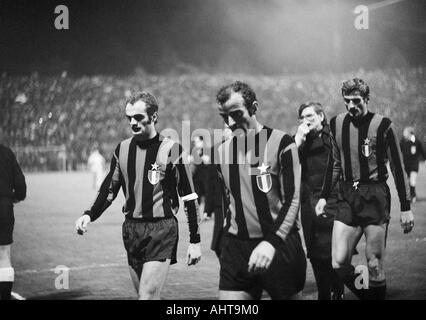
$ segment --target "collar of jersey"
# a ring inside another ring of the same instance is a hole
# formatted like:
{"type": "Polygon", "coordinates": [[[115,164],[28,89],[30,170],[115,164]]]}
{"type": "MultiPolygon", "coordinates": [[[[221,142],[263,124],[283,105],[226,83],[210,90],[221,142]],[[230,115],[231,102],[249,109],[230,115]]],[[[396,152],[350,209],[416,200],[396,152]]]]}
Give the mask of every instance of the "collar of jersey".
{"type": "Polygon", "coordinates": [[[143,149],[149,148],[151,145],[156,144],[159,140],[159,133],[156,133],[158,134],[154,137],[150,139],[146,140],[139,140],[135,138],[133,138],[134,141],[137,145],[138,146],[143,149]]]}

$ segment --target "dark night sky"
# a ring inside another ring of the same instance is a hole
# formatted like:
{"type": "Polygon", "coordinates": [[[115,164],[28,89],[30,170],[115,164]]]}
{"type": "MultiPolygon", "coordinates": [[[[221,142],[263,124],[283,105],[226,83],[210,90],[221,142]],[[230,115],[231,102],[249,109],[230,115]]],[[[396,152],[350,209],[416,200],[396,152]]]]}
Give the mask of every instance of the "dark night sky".
{"type": "MultiPolygon", "coordinates": [[[[19,74],[36,71],[49,74],[56,73],[66,70],[72,74],[130,74],[138,67],[150,73],[187,72],[193,70],[211,72],[242,72],[271,74],[286,72],[297,73],[350,70],[361,68],[380,68],[405,65],[426,65],[426,0],[408,0],[370,11],[370,30],[355,30],[353,23],[355,16],[352,11],[361,1],[323,0],[153,0],[103,1],[9,0],[0,2],[0,71],[19,74]],[[54,25],[54,8],[61,3],[69,8],[70,30],[55,30],[54,25]]],[[[378,1],[363,1],[370,4],[378,1]]]]}

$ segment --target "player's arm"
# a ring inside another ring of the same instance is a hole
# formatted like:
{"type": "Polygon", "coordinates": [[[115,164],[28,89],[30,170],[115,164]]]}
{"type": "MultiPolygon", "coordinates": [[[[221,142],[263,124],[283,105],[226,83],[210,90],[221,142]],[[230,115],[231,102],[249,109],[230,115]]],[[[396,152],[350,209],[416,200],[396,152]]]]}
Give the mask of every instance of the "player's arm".
{"type": "Polygon", "coordinates": [[[301,171],[297,147],[293,139],[290,136],[286,135],[282,138],[279,155],[280,171],[279,173],[284,193],[284,197],[283,206],[279,213],[279,214],[274,223],[274,228],[270,234],[266,235],[265,239],[275,247],[277,246],[280,241],[284,241],[293,227],[299,211],[300,203],[300,193],[301,171]]]}
{"type": "Polygon", "coordinates": [[[112,158],[109,172],[105,178],[100,188],[97,196],[93,204],[90,209],[85,211],[82,217],[79,218],[76,222],[76,228],[79,233],[86,232],[86,228],[89,222],[92,222],[99,218],[102,214],[111,204],[116,197],[119,191],[121,186],[120,171],[118,155],[119,155],[119,145],[115,151],[112,158]]]}
{"type": "Polygon", "coordinates": [[[323,213],[327,200],[330,195],[331,191],[335,188],[337,183],[341,177],[342,167],[341,162],[340,151],[338,146],[333,136],[334,135],[330,135],[331,148],[327,164],[326,171],[324,175],[323,183],[319,200],[315,207],[316,214],[319,215],[323,213]]]}
{"type": "Polygon", "coordinates": [[[299,159],[297,146],[293,139],[289,135],[285,135],[282,140],[279,148],[278,159],[280,166],[280,170],[279,174],[284,193],[284,197],[283,206],[280,211],[269,234],[266,234],[264,240],[259,243],[257,247],[253,250],[249,259],[248,272],[263,272],[269,268],[275,254],[275,250],[278,246],[280,242],[284,241],[294,226],[298,214],[300,203],[300,192],[301,170],[299,159]]]}
{"type": "Polygon", "coordinates": [[[339,149],[335,140],[331,135],[330,137],[331,145],[331,149],[329,155],[326,171],[324,175],[323,185],[322,188],[320,198],[328,199],[331,192],[335,187],[337,183],[340,179],[342,170],[341,162],[340,153],[339,149]]]}
{"type": "Polygon", "coordinates": [[[24,200],[26,196],[26,192],[27,188],[25,178],[19,165],[13,153],[11,151],[12,161],[13,179],[14,201],[18,202],[24,200]]]}
{"type": "Polygon", "coordinates": [[[187,264],[190,265],[195,264],[201,259],[200,236],[199,224],[201,220],[198,205],[198,196],[195,192],[190,168],[187,160],[188,157],[179,144],[175,144],[172,148],[170,156],[173,166],[173,170],[175,173],[176,183],[179,195],[184,203],[184,209],[187,219],[189,229],[190,241],[187,254],[187,264]],[[177,154],[177,159],[173,160],[176,156],[172,155],[177,154]]]}
{"type": "Polygon", "coordinates": [[[399,144],[397,138],[393,125],[389,119],[389,123],[388,127],[385,131],[385,142],[391,170],[393,175],[396,186],[397,191],[400,202],[401,216],[400,218],[401,222],[401,226],[406,234],[411,231],[414,225],[414,219],[413,215],[411,211],[410,202],[410,191],[409,186],[406,175],[405,175],[403,162],[399,144]]]}

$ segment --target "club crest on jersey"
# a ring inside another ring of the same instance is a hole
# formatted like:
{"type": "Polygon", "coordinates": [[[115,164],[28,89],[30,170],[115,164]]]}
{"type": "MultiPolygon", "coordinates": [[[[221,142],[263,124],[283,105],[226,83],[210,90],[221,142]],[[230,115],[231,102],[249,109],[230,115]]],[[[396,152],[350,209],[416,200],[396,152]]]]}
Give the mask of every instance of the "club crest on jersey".
{"type": "Polygon", "coordinates": [[[370,139],[367,137],[362,145],[361,150],[363,155],[368,158],[371,155],[372,151],[370,143],[370,139]]]}
{"type": "Polygon", "coordinates": [[[156,164],[156,162],[153,164],[151,164],[152,168],[152,169],[148,171],[148,179],[151,184],[154,185],[158,183],[160,179],[160,165],[156,164]]]}
{"type": "Polygon", "coordinates": [[[414,155],[416,154],[416,147],[417,146],[413,145],[411,147],[411,154],[414,155]]]}
{"type": "Polygon", "coordinates": [[[263,162],[262,165],[256,168],[259,170],[259,174],[256,177],[257,186],[262,192],[266,193],[270,191],[272,186],[272,179],[270,174],[267,169],[271,167],[263,162]]]}

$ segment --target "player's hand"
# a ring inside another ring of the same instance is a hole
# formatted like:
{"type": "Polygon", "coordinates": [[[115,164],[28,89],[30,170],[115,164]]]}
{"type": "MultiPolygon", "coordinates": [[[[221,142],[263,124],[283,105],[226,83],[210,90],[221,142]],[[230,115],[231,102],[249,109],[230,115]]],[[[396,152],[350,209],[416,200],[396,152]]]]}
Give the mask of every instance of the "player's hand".
{"type": "Polygon", "coordinates": [[[201,259],[201,248],[200,243],[190,243],[187,252],[187,264],[188,266],[197,264],[201,259]]]}
{"type": "Polygon", "coordinates": [[[267,241],[261,241],[252,252],[249,259],[248,268],[248,272],[259,273],[265,272],[269,267],[273,259],[275,253],[275,249],[272,244],[267,241]]]}
{"type": "Polygon", "coordinates": [[[295,137],[295,141],[297,146],[300,146],[306,139],[307,134],[310,132],[310,124],[304,122],[300,124],[297,130],[295,137]]]}
{"type": "Polygon", "coordinates": [[[400,217],[401,228],[402,228],[404,233],[408,233],[411,232],[414,226],[414,218],[413,214],[411,210],[407,211],[401,212],[400,217]]]}
{"type": "Polygon", "coordinates": [[[322,198],[320,198],[317,203],[315,207],[315,211],[317,216],[324,214],[324,209],[326,205],[326,199],[322,198]]]}
{"type": "Polygon", "coordinates": [[[211,219],[211,216],[206,212],[204,212],[202,217],[201,221],[204,222],[211,219]]]}
{"type": "Polygon", "coordinates": [[[91,221],[90,216],[86,214],[84,214],[76,220],[75,225],[76,229],[78,234],[83,235],[83,233],[87,232],[87,227],[88,225],[91,221]]]}

